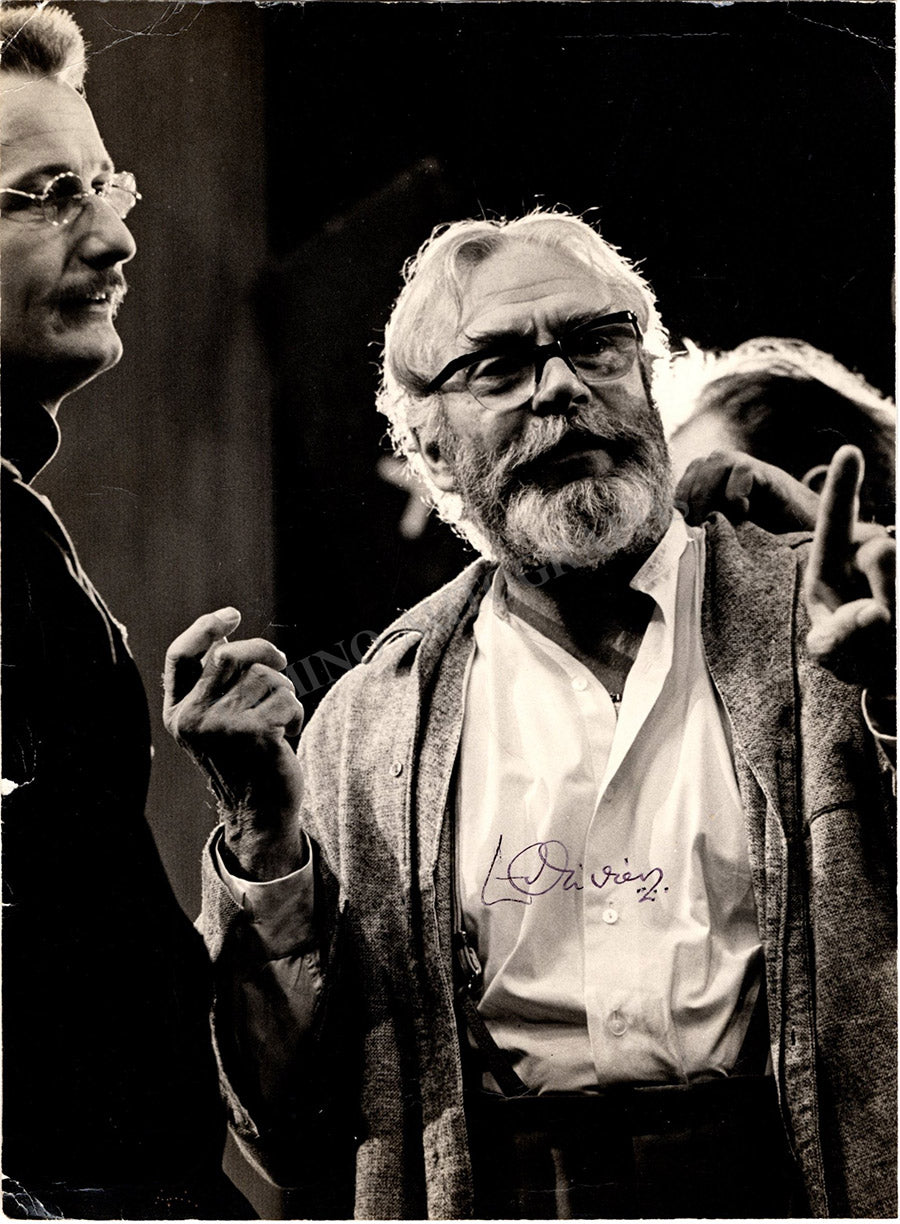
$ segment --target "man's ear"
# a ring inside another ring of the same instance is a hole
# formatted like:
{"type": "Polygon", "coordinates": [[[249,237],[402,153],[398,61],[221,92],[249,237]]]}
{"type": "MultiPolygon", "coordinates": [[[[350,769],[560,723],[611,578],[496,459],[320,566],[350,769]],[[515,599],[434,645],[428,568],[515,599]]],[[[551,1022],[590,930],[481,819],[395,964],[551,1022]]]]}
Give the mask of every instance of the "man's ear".
{"type": "Polygon", "coordinates": [[[456,480],[452,462],[442,452],[438,438],[438,432],[432,425],[428,424],[410,431],[412,443],[409,449],[420,454],[432,480],[438,489],[444,492],[456,492],[456,480]]]}

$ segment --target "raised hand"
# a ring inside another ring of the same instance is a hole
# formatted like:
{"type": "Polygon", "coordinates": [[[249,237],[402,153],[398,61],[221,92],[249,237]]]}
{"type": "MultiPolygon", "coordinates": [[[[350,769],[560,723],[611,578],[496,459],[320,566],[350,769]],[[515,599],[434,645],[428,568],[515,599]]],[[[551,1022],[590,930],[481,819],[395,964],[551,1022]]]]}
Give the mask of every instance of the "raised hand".
{"type": "Polygon", "coordinates": [[[894,647],[894,600],[895,542],[881,529],[861,531],[857,522],[858,494],[864,471],[863,457],[856,447],[844,446],[834,455],[821,497],[815,533],[804,589],[811,625],[807,643],[811,656],[841,680],[865,686],[874,699],[891,699],[895,692],[894,647]]]}
{"type": "Polygon", "coordinates": [[[740,451],[717,451],[689,463],[678,484],[674,499],[689,523],[699,524],[714,511],[719,511],[733,523],[749,520],[774,533],[811,529],[816,521],[819,499],[817,494],[783,470],[740,451]]]}
{"type": "Polygon", "coordinates": [[[280,673],[288,661],[281,651],[263,638],[230,643],[226,639],[240,623],[240,613],[231,607],[201,617],[172,643],[167,653],[164,680],[165,692],[163,718],[166,728],[207,774],[225,824],[225,844],[244,874],[257,879],[272,879],[301,867],[304,852],[297,817],[302,791],[299,763],[288,739],[300,734],[304,713],[289,679],[280,673]]]}

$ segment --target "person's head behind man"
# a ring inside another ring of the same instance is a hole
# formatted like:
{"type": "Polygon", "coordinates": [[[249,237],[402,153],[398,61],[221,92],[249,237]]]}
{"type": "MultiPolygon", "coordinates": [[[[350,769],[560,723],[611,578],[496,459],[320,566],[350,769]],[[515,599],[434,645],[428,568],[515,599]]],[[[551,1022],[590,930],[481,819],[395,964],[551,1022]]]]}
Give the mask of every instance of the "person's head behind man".
{"type": "Polygon", "coordinates": [[[860,491],[860,517],[888,524],[895,519],[894,496],[896,411],[892,402],[826,352],[795,338],[757,337],[725,353],[706,353],[691,346],[688,352],[675,358],[667,370],[666,389],[658,398],[668,430],[670,450],[676,475],[680,475],[691,461],[715,450],[741,450],[784,470],[816,491],[821,489],[828,466],[836,451],[846,443],[859,447],[865,461],[865,478],[860,491]]]}
{"type": "Polygon", "coordinates": [[[122,267],[135,253],[134,241],[124,219],[137,197],[132,177],[116,173],[84,96],[85,48],[80,30],[68,12],[53,8],[16,7],[0,10],[0,274],[2,298],[2,364],[4,409],[27,402],[55,412],[62,398],[119,361],[122,349],[113,319],[126,289],[122,267]]]}
{"type": "Polygon", "coordinates": [[[666,353],[666,339],[649,286],[632,265],[580,218],[562,212],[537,212],[513,221],[462,221],[435,233],[406,268],[406,282],[387,326],[380,407],[390,420],[394,440],[432,490],[437,508],[483,552],[520,571],[555,564],[593,570],[620,556],[646,554],[664,534],[672,513],[671,481],[661,422],[649,394],[651,360],[666,353]]]}

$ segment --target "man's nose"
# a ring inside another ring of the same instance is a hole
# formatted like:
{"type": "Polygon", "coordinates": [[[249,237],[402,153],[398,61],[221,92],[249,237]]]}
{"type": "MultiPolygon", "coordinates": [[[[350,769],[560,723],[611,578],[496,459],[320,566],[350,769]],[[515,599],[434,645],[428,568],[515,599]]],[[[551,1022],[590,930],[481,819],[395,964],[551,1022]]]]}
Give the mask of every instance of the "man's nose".
{"type": "Polygon", "coordinates": [[[531,411],[538,415],[569,414],[586,405],[590,399],[587,387],[570,364],[559,353],[548,358],[538,380],[531,404],[531,411]]]}
{"type": "Polygon", "coordinates": [[[79,253],[84,262],[95,268],[103,268],[130,261],[136,253],[136,244],[129,228],[108,203],[101,196],[92,196],[86,201],[82,212],[71,224],[79,229],[79,253]]]}

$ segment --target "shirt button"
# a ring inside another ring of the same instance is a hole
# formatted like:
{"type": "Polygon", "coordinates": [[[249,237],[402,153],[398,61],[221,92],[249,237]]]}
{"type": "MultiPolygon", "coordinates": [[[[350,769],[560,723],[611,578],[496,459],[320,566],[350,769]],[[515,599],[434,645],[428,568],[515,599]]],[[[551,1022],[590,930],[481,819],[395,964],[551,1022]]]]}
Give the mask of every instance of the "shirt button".
{"type": "Polygon", "coordinates": [[[618,913],[612,908],[610,907],[602,912],[602,918],[604,922],[611,925],[616,923],[619,917],[618,913]]]}
{"type": "Polygon", "coordinates": [[[607,1019],[607,1028],[611,1034],[618,1037],[624,1035],[628,1028],[628,1022],[621,1012],[616,1010],[611,1013],[607,1019]]]}
{"type": "Polygon", "coordinates": [[[582,677],[577,677],[571,681],[571,685],[572,689],[578,692],[586,691],[587,685],[587,681],[582,677]]]}
{"type": "Polygon", "coordinates": [[[402,774],[403,766],[401,762],[394,762],[391,766],[391,772],[394,777],[398,777],[402,774]]]}

